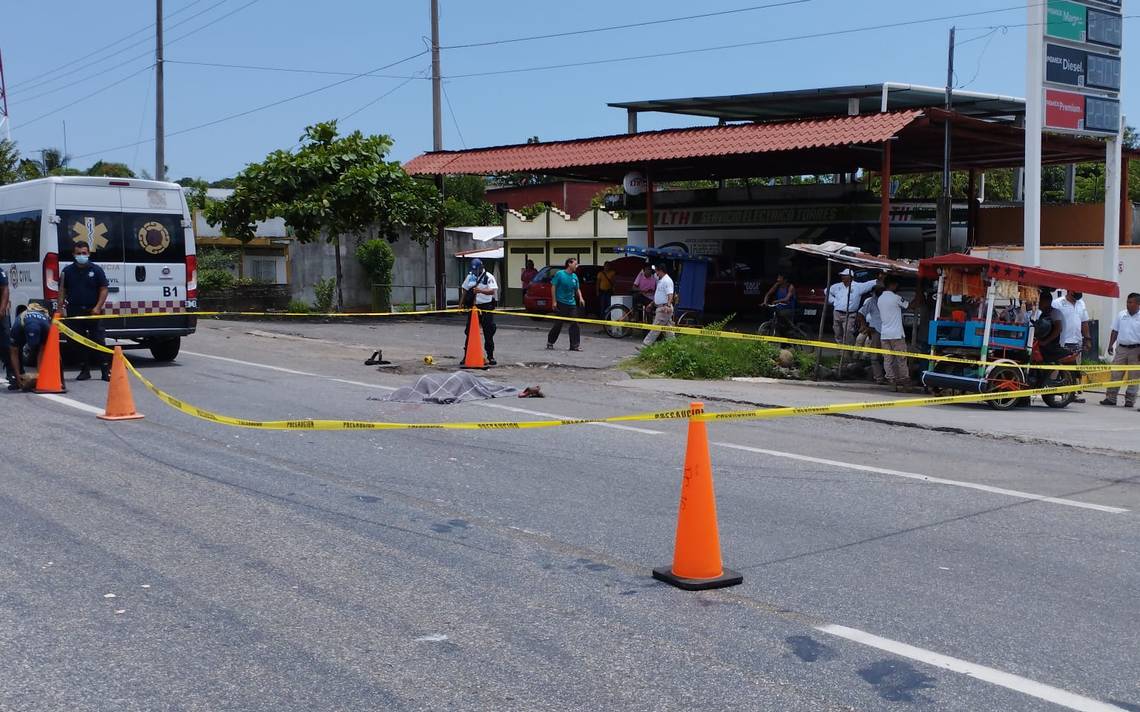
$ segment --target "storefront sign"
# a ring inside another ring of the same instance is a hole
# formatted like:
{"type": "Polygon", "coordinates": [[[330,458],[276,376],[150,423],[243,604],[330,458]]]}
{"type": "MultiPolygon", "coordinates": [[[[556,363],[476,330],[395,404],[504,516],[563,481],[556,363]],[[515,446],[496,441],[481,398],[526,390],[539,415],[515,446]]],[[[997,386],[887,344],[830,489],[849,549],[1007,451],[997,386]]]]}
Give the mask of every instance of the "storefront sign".
{"type": "Polygon", "coordinates": [[[721,255],[723,251],[723,244],[721,240],[709,239],[695,239],[691,240],[685,240],[690,254],[696,256],[708,256],[713,257],[721,255]]]}

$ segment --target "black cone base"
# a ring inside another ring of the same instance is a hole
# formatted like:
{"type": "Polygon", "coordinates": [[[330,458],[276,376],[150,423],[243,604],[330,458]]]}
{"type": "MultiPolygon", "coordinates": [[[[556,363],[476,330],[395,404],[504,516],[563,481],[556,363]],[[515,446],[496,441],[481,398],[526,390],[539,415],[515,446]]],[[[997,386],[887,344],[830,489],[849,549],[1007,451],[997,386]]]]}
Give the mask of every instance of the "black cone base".
{"type": "Polygon", "coordinates": [[[703,590],[723,588],[741,584],[743,580],[743,575],[730,569],[724,568],[720,576],[707,579],[694,579],[677,576],[672,571],[671,565],[654,568],[652,574],[653,578],[670,584],[684,590],[703,590]]]}

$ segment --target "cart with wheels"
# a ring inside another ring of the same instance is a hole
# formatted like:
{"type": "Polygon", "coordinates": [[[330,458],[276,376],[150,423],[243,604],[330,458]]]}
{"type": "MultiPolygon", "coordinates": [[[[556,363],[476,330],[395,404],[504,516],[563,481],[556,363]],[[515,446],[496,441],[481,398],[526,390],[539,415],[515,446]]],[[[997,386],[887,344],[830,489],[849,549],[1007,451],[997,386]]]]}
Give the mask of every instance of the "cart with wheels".
{"type": "MultiPolygon", "coordinates": [[[[921,383],[934,393],[997,393],[1069,385],[1078,382],[1074,371],[1033,368],[1044,361],[1034,341],[1032,317],[1040,289],[1062,289],[1110,297],[1119,297],[1119,286],[1114,282],[959,254],[951,254],[919,261],[920,278],[937,280],[933,314],[927,330],[931,354],[957,357],[987,362],[984,366],[932,360],[921,376],[921,383]]],[[[1029,404],[1025,398],[1011,396],[986,401],[991,408],[1006,409],[1029,404]]],[[[1076,397],[1074,393],[1043,395],[1043,400],[1049,407],[1064,408],[1076,397]]]]}

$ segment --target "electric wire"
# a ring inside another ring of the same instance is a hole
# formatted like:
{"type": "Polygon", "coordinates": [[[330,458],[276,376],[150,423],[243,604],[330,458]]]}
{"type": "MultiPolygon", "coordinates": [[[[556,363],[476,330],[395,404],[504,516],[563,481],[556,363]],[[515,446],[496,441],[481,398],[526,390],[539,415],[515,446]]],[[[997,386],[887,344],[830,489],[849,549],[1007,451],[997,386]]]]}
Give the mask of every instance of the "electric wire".
{"type": "MultiPolygon", "coordinates": [[[[382,71],[427,54],[428,50],[422,50],[415,54],[377,68],[304,92],[249,109],[231,114],[193,126],[166,133],[166,137],[173,137],[212,126],[255,113],[328,90],[366,76],[372,73],[382,71]]],[[[127,148],[132,148],[137,145],[153,142],[155,138],[150,138],[74,156],[75,159],[89,157],[127,148]]]]}
{"type": "MultiPolygon", "coordinates": [[[[165,59],[165,64],[172,64],[221,68],[308,74],[338,76],[357,76],[357,72],[297,68],[256,65],[249,65],[194,61],[165,59]]],[[[399,79],[416,78],[422,78],[417,76],[372,73],[365,76],[371,77],[399,79]]]]}
{"type": "Polygon", "coordinates": [[[465,49],[575,36],[603,32],[637,28],[700,19],[738,14],[779,7],[805,4],[813,0],[782,0],[777,2],[734,9],[710,12],[692,15],[583,29],[563,32],[470,43],[440,46],[441,50],[465,49]]]}
{"type": "MultiPolygon", "coordinates": [[[[60,87],[39,93],[29,97],[21,97],[21,101],[31,101],[96,77],[104,75],[108,72],[131,63],[139,59],[153,57],[154,53],[153,48],[140,54],[135,55],[110,67],[105,68],[60,87]]],[[[65,78],[111,60],[132,48],[147,44],[153,44],[153,32],[149,37],[122,48],[104,57],[58,75],[41,83],[43,85],[51,85],[65,78]]],[[[224,4],[230,0],[220,0],[214,4],[195,14],[170,26],[169,30],[191,21],[196,18],[224,4]]],[[[184,35],[176,39],[167,40],[164,44],[169,45],[188,35],[184,35]]],[[[210,25],[208,24],[188,34],[192,34],[210,25]]],[[[218,19],[223,19],[233,13],[229,13],[218,19]]]]}
{"type": "MultiPolygon", "coordinates": [[[[127,40],[136,39],[140,33],[155,27],[155,23],[152,23],[102,46],[86,54],[38,74],[15,83],[8,90],[34,82],[55,72],[73,65],[127,40]]],[[[175,11],[165,15],[164,19],[170,19],[205,0],[193,0],[188,4],[175,11]]]]}
{"type": "Polygon", "coordinates": [[[36,123],[57,113],[74,108],[78,104],[86,100],[115,87],[144,72],[148,71],[155,66],[151,64],[81,97],[71,100],[68,104],[44,113],[19,124],[19,128],[23,128],[36,123]]]}
{"type": "Polygon", "coordinates": [[[445,100],[453,123],[463,148],[466,150],[467,146],[457,119],[445,85],[441,83],[442,92],[445,100]]]}
{"type": "Polygon", "coordinates": [[[446,75],[446,79],[454,79],[493,76],[589,66],[622,62],[678,56],[807,40],[847,35],[879,30],[899,28],[1024,9],[1024,5],[1017,6],[924,18],[835,30],[826,31],[722,45],[639,55],[519,68],[446,75]]]}
{"type": "Polygon", "coordinates": [[[399,84],[363,105],[339,118],[339,121],[345,121],[379,102],[390,95],[394,93],[408,84],[412,81],[421,77],[417,76],[413,76],[407,78],[399,84]]]}

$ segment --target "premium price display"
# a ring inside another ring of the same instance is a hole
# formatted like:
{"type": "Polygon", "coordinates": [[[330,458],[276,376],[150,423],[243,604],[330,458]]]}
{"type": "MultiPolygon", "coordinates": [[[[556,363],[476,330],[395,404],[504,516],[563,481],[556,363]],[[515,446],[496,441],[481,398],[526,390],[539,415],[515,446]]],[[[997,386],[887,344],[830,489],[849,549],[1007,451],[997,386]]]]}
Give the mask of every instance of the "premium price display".
{"type": "Polygon", "coordinates": [[[1085,111],[1084,128],[1088,130],[1112,133],[1120,131],[1120,105],[1118,101],[1109,99],[1087,96],[1085,100],[1085,111]]]}

